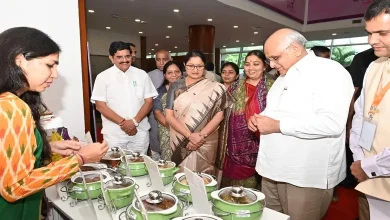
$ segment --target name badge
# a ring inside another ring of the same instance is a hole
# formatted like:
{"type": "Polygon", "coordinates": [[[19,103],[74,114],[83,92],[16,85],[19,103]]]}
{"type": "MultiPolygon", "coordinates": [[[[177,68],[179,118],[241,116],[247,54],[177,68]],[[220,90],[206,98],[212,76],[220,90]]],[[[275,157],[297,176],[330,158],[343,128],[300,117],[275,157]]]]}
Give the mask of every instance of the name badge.
{"type": "Polygon", "coordinates": [[[377,127],[377,125],[374,121],[365,119],[363,123],[362,129],[359,141],[359,146],[363,147],[365,150],[369,151],[371,150],[375,135],[377,127]]]}

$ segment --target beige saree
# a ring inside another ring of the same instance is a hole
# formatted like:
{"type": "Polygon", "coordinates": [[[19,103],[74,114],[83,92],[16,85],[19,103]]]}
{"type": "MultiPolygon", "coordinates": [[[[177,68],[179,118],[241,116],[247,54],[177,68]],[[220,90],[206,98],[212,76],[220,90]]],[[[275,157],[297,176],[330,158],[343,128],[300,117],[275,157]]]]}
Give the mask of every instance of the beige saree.
{"type": "MultiPolygon", "coordinates": [[[[200,132],[219,111],[230,112],[226,110],[232,107],[232,99],[226,89],[222,84],[204,79],[187,87],[183,78],[171,86],[167,99],[167,108],[172,109],[174,113],[174,117],[191,132],[200,132]]],[[[216,155],[224,155],[221,151],[225,151],[226,135],[223,135],[224,132],[220,132],[220,128],[226,128],[225,124],[227,120],[223,120],[219,127],[206,138],[205,144],[195,151],[190,151],[186,149],[188,141],[183,135],[171,128],[170,131],[170,145],[173,152],[172,157],[172,161],[178,165],[181,171],[186,167],[193,171],[206,173],[216,175],[216,162],[220,171],[220,166],[223,159],[216,155]]],[[[230,116],[225,114],[225,119],[230,116]]]]}

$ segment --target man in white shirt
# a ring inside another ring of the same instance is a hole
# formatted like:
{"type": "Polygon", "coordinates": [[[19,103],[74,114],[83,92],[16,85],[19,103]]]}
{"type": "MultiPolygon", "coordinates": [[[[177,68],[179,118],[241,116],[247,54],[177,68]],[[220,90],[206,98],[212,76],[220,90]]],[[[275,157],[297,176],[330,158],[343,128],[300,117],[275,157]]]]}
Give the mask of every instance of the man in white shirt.
{"type": "MultiPolygon", "coordinates": [[[[169,51],[163,50],[161,50],[156,53],[155,57],[156,67],[158,68],[148,73],[149,76],[155,88],[157,89],[163,85],[164,81],[165,78],[163,74],[163,70],[164,66],[167,62],[172,60],[169,51]]],[[[158,134],[158,125],[156,120],[152,111],[151,110],[148,117],[151,128],[150,131],[150,146],[152,153],[152,157],[155,161],[156,160],[160,159],[160,144],[158,134]]]]}
{"type": "Polygon", "coordinates": [[[103,126],[102,133],[110,148],[111,147],[121,147],[146,154],[149,144],[149,132],[150,126],[146,117],[150,111],[153,105],[153,98],[157,96],[157,92],[146,72],[135,67],[131,66],[132,60],[131,52],[129,44],[120,41],[111,43],[109,50],[109,57],[114,65],[108,69],[98,74],[96,79],[92,94],[91,101],[96,104],[96,108],[102,115],[103,126]]]}
{"type": "Polygon", "coordinates": [[[331,201],[333,188],[345,178],[346,174],[345,147],[345,127],[350,103],[354,90],[350,75],[343,66],[332,60],[318,57],[312,52],[308,53],[305,48],[306,39],[299,33],[290,29],[282,29],[277,31],[268,38],[265,45],[266,62],[273,68],[277,69],[280,74],[267,95],[267,105],[264,111],[259,115],[252,116],[247,124],[252,131],[259,130],[261,135],[256,171],[262,176],[262,190],[266,197],[267,207],[290,215],[291,220],[320,220],[326,212],[331,201]]]}
{"type": "Polygon", "coordinates": [[[390,219],[390,128],[389,124],[390,118],[390,30],[390,0],[375,0],[367,9],[364,16],[365,22],[365,29],[369,36],[368,40],[374,51],[375,55],[380,58],[371,63],[366,71],[360,96],[354,105],[355,111],[350,136],[350,147],[353,154],[354,161],[351,166],[351,172],[359,183],[356,188],[360,192],[364,193],[367,198],[369,205],[370,219],[375,220],[390,219]]]}

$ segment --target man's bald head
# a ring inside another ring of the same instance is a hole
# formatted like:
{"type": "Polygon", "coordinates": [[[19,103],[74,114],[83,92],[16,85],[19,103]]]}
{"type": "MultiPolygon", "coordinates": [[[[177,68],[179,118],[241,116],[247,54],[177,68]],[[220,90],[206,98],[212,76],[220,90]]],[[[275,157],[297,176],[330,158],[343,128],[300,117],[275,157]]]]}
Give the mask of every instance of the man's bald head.
{"type": "Polygon", "coordinates": [[[266,41],[264,45],[264,51],[268,61],[271,67],[277,69],[282,76],[287,73],[288,69],[301,59],[307,54],[305,47],[307,41],[303,35],[296,31],[288,28],[284,28],[277,31],[272,34],[266,41]]]}
{"type": "Polygon", "coordinates": [[[155,61],[156,61],[156,65],[159,70],[163,71],[164,66],[167,62],[172,60],[170,55],[169,51],[165,50],[160,50],[156,52],[155,61]]]}

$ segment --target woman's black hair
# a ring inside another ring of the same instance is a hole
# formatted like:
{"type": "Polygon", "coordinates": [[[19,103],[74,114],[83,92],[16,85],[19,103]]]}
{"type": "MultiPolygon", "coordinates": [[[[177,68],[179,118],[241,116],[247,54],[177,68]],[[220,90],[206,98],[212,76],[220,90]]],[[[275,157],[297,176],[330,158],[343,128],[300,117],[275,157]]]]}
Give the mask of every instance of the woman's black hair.
{"type": "MultiPolygon", "coordinates": [[[[17,27],[6,30],[0,34],[0,94],[7,92],[10,92],[16,95],[18,91],[28,88],[29,84],[23,71],[15,62],[17,56],[21,54],[28,60],[47,56],[58,53],[61,51],[59,46],[46,34],[36,29],[27,27],[17,27]]],[[[41,113],[48,110],[42,100],[39,92],[25,91],[20,97],[31,109],[33,118],[35,122],[36,127],[41,135],[43,140],[43,151],[41,159],[44,160],[50,161],[51,155],[50,145],[47,139],[47,135],[40,123],[40,117],[41,113]]]]}
{"type": "Polygon", "coordinates": [[[203,52],[202,52],[198,50],[195,50],[188,52],[185,57],[184,62],[186,65],[190,59],[194,57],[199,57],[205,65],[206,63],[206,58],[203,52]]]}
{"type": "MultiPolygon", "coordinates": [[[[163,74],[166,75],[168,68],[172,65],[176,65],[179,69],[180,70],[182,75],[183,75],[183,72],[180,67],[180,64],[174,61],[169,61],[164,65],[163,70],[163,74]]],[[[169,84],[169,81],[166,79],[164,79],[164,81],[163,85],[165,85],[169,84]]]]}
{"type": "Polygon", "coordinates": [[[232,62],[227,62],[223,64],[221,70],[222,70],[221,72],[222,74],[223,69],[228,66],[231,66],[234,70],[237,76],[238,74],[239,76],[239,69],[238,65],[232,62]]]}
{"type": "Polygon", "coordinates": [[[258,57],[263,62],[264,66],[267,66],[266,62],[264,61],[266,61],[266,57],[264,53],[262,51],[258,50],[253,50],[249,52],[248,53],[245,59],[245,60],[250,56],[254,55],[258,57]]]}

